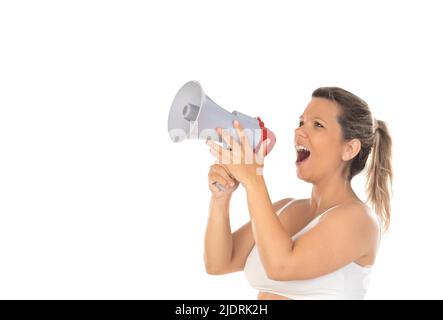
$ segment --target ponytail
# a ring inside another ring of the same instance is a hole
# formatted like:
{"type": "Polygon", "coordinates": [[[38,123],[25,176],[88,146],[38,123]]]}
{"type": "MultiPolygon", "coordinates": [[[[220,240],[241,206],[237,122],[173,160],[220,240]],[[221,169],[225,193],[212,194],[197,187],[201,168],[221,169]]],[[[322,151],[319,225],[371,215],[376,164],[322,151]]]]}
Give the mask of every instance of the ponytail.
{"type": "Polygon", "coordinates": [[[392,155],[392,140],[386,123],[380,120],[375,120],[375,124],[374,141],[372,153],[367,173],[366,188],[368,199],[374,208],[376,213],[381,219],[383,226],[383,231],[385,232],[389,229],[391,211],[390,200],[392,193],[392,180],[393,176],[391,159],[392,155]]]}

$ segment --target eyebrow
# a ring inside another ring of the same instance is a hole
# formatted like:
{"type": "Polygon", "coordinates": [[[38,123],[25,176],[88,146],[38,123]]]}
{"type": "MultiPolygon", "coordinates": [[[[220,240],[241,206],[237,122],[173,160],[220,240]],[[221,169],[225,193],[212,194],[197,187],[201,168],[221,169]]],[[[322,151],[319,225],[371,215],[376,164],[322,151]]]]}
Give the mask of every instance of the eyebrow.
{"type": "MultiPolygon", "coordinates": [[[[317,116],[312,117],[315,119],[318,119],[326,123],[328,122],[326,121],[321,118],[317,116]]],[[[303,119],[303,115],[302,114],[299,118],[300,120],[303,119]]]]}

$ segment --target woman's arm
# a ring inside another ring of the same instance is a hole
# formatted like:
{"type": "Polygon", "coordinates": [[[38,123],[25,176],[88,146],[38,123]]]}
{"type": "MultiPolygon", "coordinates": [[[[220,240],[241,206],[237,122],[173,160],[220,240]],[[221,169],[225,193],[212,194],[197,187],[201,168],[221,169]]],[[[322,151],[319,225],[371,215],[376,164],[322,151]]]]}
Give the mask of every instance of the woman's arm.
{"type": "Polygon", "coordinates": [[[244,185],[247,196],[248,207],[251,219],[253,234],[263,266],[269,278],[272,278],[274,272],[282,262],[291,252],[292,244],[292,240],[284,228],[278,217],[273,209],[265,183],[263,175],[257,175],[255,181],[250,181],[244,185]]]}
{"type": "Polygon", "coordinates": [[[302,280],[318,277],[332,272],[354,261],[367,253],[378,236],[378,227],[374,218],[369,215],[361,205],[353,203],[341,206],[330,211],[319,224],[301,236],[294,242],[290,236],[285,232],[282,225],[270,207],[270,202],[263,176],[257,176],[256,180],[245,185],[254,238],[257,245],[260,257],[267,275],[271,279],[279,281],[302,280]]]}
{"type": "Polygon", "coordinates": [[[223,198],[219,199],[211,197],[209,208],[209,213],[206,231],[205,235],[204,258],[206,270],[209,274],[221,274],[229,263],[230,263],[232,255],[232,236],[229,215],[229,210],[230,198],[223,198]]]}
{"type": "MultiPolygon", "coordinates": [[[[247,222],[233,233],[231,233],[229,214],[229,205],[230,199],[220,200],[215,198],[211,198],[209,209],[208,223],[205,236],[205,241],[204,258],[206,270],[209,274],[224,274],[243,270],[247,258],[253,247],[255,242],[252,232],[251,222],[247,222]]],[[[271,204],[274,211],[278,210],[292,199],[286,198],[271,204]]]]}

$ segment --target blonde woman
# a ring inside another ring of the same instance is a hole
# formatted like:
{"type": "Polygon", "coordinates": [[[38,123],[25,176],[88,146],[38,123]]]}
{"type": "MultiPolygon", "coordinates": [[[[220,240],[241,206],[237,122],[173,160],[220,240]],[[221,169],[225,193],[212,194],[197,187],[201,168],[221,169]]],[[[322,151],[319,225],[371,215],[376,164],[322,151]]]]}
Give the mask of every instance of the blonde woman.
{"type": "Polygon", "coordinates": [[[208,274],[219,275],[243,270],[250,284],[259,291],[258,299],[363,299],[368,288],[370,272],[375,262],[382,232],[387,230],[390,220],[390,199],[392,178],[391,157],[391,140],[386,123],[375,119],[364,101],[348,91],[335,87],[324,87],[314,91],[311,100],[301,116],[295,132],[296,169],[298,178],[313,185],[310,199],[284,199],[271,203],[262,171],[266,142],[261,146],[257,157],[247,163],[244,156],[252,150],[239,123],[233,123],[241,142],[237,143],[228,133],[217,129],[222,138],[232,148],[226,149],[211,141],[207,142],[218,162],[210,167],[208,181],[211,194],[208,222],[205,237],[204,261],[208,274]],[[246,190],[250,221],[232,233],[229,218],[229,205],[232,194],[240,183],[246,190]],[[367,166],[367,202],[360,200],[351,187],[351,179],[362,171],[367,166]],[[222,184],[226,189],[222,192],[215,186],[215,182],[222,184]]]}

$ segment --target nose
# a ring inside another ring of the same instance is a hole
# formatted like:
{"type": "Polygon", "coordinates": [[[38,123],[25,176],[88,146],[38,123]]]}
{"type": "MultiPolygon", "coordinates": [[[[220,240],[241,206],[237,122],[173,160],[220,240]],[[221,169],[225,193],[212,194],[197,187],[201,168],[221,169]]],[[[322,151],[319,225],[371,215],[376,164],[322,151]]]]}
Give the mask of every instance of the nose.
{"type": "Polygon", "coordinates": [[[303,127],[299,127],[295,129],[295,138],[299,137],[306,138],[307,138],[307,134],[304,128],[303,127]]]}

